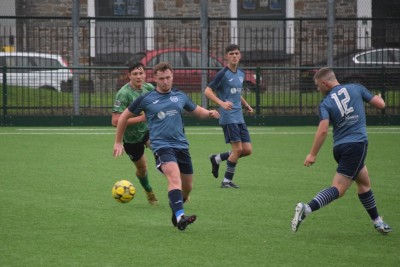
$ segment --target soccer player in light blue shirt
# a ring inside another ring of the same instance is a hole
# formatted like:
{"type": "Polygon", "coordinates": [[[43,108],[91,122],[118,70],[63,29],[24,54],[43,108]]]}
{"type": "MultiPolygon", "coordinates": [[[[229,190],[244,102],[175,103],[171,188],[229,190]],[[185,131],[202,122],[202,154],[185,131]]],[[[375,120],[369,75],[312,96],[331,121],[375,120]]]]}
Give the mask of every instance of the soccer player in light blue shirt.
{"type": "Polygon", "coordinates": [[[379,233],[386,234],[392,231],[391,227],[383,221],[377,209],[374,195],[371,190],[371,183],[368,171],[364,163],[367,153],[368,143],[366,127],[366,119],[364,107],[364,101],[379,109],[385,108],[385,103],[380,95],[374,95],[363,86],[359,84],[339,84],[333,71],[329,68],[322,68],[315,74],[314,79],[318,89],[324,96],[319,106],[319,114],[320,122],[313,143],[310,153],[306,157],[304,165],[308,167],[315,163],[317,155],[328,133],[329,124],[331,123],[333,127],[333,152],[335,160],[338,165],[332,183],[331,187],[321,190],[308,204],[302,203],[298,203],[295,209],[295,213],[292,223],[292,230],[296,233],[301,222],[311,213],[327,205],[338,198],[343,196],[349,187],[355,182],[357,186],[357,192],[360,201],[369,215],[373,223],[375,228],[379,233]]]}
{"type": "Polygon", "coordinates": [[[128,119],[134,116],[139,116],[144,112],[149,127],[150,135],[150,144],[156,160],[157,169],[165,175],[168,181],[168,194],[169,202],[172,212],[172,224],[180,230],[185,230],[187,226],[196,220],[196,215],[185,215],[183,205],[189,198],[189,195],[192,190],[193,168],[189,150],[189,144],[185,135],[183,119],[182,115],[185,110],[194,115],[202,119],[209,118],[219,118],[219,113],[215,110],[208,110],[193,103],[185,93],[172,87],[173,81],[173,75],[172,68],[168,63],[162,62],[154,67],[155,80],[157,85],[155,90],[137,98],[121,115],[118,122],[113,155],[116,157],[123,154],[123,147],[121,143],[124,131],[126,127],[128,119]]]}
{"type": "Polygon", "coordinates": [[[242,106],[249,112],[252,113],[253,109],[242,96],[243,84],[246,73],[238,67],[241,57],[239,45],[231,44],[225,48],[225,56],[228,62],[227,66],[220,70],[206,88],[204,92],[205,96],[221,107],[219,108],[220,116],[219,123],[223,130],[226,143],[231,145],[231,151],[218,154],[211,155],[210,159],[212,167],[212,173],[215,178],[218,178],[219,164],[223,161],[227,160],[227,168],[223,180],[221,184],[221,188],[240,188],[233,181],[236,166],[240,157],[249,156],[252,152],[252,146],[249,132],[244,120],[242,106]]]}

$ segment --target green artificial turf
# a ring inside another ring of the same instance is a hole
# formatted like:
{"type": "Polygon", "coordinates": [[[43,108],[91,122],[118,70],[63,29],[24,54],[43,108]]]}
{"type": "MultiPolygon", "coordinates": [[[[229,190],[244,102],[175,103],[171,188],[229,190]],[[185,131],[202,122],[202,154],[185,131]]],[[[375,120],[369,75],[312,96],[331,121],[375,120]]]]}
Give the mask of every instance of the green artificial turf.
{"type": "Polygon", "coordinates": [[[358,200],[355,186],[351,187],[345,196],[311,215],[304,221],[296,234],[291,231],[290,226],[296,202],[308,202],[322,189],[330,186],[336,166],[332,156],[332,138],[330,134],[314,165],[308,169],[302,165],[312,143],[316,127],[250,127],[254,154],[239,161],[234,180],[241,189],[219,189],[225,166],[221,164],[220,179],[213,178],[208,158],[209,154],[228,151],[231,146],[225,145],[221,128],[217,127],[186,127],[195,172],[193,192],[189,203],[185,204],[185,213],[198,215],[197,221],[182,232],[173,227],[170,221],[166,179],[156,170],[151,152],[146,150],[149,168],[149,179],[159,199],[159,206],[149,206],[143,190],[134,175],[134,167],[126,156],[115,159],[112,155],[115,128],[110,127],[42,128],[0,127],[0,266],[251,266],[395,266],[399,264],[400,224],[399,190],[400,186],[400,126],[368,127],[370,142],[366,164],[369,170],[379,211],[393,228],[393,232],[385,236],[376,232],[366,212],[358,200]],[[135,185],[137,192],[134,200],[126,204],[117,203],[111,196],[112,185],[119,179],[128,179],[135,185]]]}

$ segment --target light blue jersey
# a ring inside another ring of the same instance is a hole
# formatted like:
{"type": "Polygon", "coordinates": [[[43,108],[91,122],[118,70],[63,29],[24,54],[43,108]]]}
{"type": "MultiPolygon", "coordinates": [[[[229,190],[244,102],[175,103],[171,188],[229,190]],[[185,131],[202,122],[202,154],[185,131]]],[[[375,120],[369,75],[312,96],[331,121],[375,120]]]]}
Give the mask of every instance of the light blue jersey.
{"type": "Polygon", "coordinates": [[[188,149],[189,145],[184,132],[184,124],[182,114],[184,110],[191,112],[197,107],[185,93],[174,88],[168,93],[161,93],[155,90],[148,93],[138,98],[128,106],[129,111],[137,115],[144,111],[149,128],[151,147],[154,153],[161,148],[167,148],[188,149]]]}
{"type": "Polygon", "coordinates": [[[373,98],[373,94],[370,92],[363,86],[359,84],[345,84],[336,86],[324,97],[319,106],[319,112],[320,120],[329,119],[331,124],[333,125],[333,130],[334,146],[345,143],[358,142],[367,142],[366,119],[364,106],[364,102],[368,102],[373,98]]]}
{"type": "Polygon", "coordinates": [[[241,100],[241,95],[243,87],[243,83],[245,79],[245,74],[243,70],[239,69],[238,68],[236,72],[232,72],[227,66],[218,72],[213,80],[209,83],[208,87],[215,91],[218,98],[224,101],[229,101],[233,103],[232,110],[226,110],[221,107],[219,109],[220,116],[219,120],[219,124],[222,125],[230,124],[234,123],[239,124],[244,123],[241,100]]]}

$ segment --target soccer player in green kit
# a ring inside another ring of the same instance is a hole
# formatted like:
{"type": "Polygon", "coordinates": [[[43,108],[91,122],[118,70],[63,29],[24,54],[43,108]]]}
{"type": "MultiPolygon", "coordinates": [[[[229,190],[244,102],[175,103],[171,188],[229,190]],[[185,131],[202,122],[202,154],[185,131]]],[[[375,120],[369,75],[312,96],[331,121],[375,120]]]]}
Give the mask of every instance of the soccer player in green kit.
{"type": "MultiPolygon", "coordinates": [[[[158,204],[158,200],[149,182],[147,166],[147,160],[144,154],[144,148],[148,145],[149,137],[149,132],[144,113],[139,116],[133,117],[128,120],[128,125],[124,133],[123,140],[124,149],[127,154],[136,167],[136,175],[145,191],[147,195],[148,202],[152,205],[158,204]]],[[[112,110],[112,125],[116,128],[121,113],[138,97],[154,90],[154,85],[145,82],[146,76],[144,66],[141,62],[135,62],[129,66],[128,70],[129,82],[120,88],[116,95],[115,101],[112,110]]]]}

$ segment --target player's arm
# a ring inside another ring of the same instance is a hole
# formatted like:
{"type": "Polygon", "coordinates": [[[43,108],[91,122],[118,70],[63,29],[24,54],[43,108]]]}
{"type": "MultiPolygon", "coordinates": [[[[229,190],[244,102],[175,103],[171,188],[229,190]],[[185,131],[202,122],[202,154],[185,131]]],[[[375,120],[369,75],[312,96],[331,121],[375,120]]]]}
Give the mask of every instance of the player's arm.
{"type": "Polygon", "coordinates": [[[252,113],[253,111],[253,109],[247,102],[243,97],[242,95],[241,97],[241,103],[242,105],[248,112],[252,113]]]}
{"type": "MultiPolygon", "coordinates": [[[[145,115],[144,113],[138,116],[135,116],[131,118],[128,119],[127,124],[128,125],[136,124],[137,123],[146,121],[145,115]]],[[[120,117],[122,113],[119,113],[116,112],[112,113],[112,126],[117,127],[118,122],[120,117]]]]}
{"type": "Polygon", "coordinates": [[[217,97],[211,88],[207,86],[204,92],[204,95],[210,100],[214,102],[218,105],[222,107],[223,109],[230,110],[232,109],[233,105],[230,101],[225,101],[227,102],[222,101],[221,99],[217,97]]]}
{"type": "Polygon", "coordinates": [[[304,162],[304,166],[308,167],[315,163],[317,155],[321,148],[328,134],[329,126],[329,119],[325,119],[320,121],[318,128],[313,141],[312,147],[304,162]]]}
{"type": "Polygon", "coordinates": [[[219,118],[219,114],[218,111],[214,110],[208,110],[202,107],[197,105],[197,106],[191,113],[198,117],[202,119],[213,118],[217,119],[219,118]]]}
{"type": "Polygon", "coordinates": [[[370,104],[375,107],[379,109],[384,109],[385,107],[385,102],[381,96],[381,94],[377,94],[379,95],[375,95],[369,102],[369,104],[370,104]]]}
{"type": "Polygon", "coordinates": [[[114,146],[113,155],[115,157],[121,156],[123,153],[124,149],[122,143],[123,134],[125,130],[128,123],[128,119],[134,116],[134,114],[127,109],[125,109],[125,110],[119,117],[117,126],[116,131],[114,146]]]}

